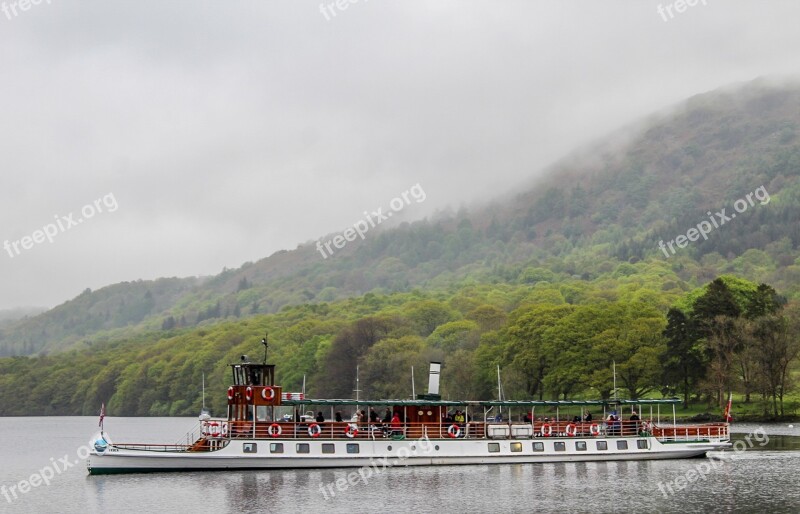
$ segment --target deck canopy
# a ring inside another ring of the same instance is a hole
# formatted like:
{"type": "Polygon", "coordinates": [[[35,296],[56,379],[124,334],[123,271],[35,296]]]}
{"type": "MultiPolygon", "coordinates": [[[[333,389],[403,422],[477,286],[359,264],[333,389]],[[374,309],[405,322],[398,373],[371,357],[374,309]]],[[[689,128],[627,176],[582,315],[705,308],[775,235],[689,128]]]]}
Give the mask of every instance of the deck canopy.
{"type": "Polygon", "coordinates": [[[543,401],[532,400],[482,401],[421,400],[401,399],[366,400],[344,399],[318,399],[284,400],[281,405],[288,406],[316,405],[325,406],[352,405],[375,406],[439,406],[456,407],[460,406],[483,407],[555,407],[559,408],[570,407],[593,406],[636,405],[672,405],[681,403],[681,399],[675,398],[667,399],[648,399],[632,400],[628,399],[608,400],[543,401]]]}

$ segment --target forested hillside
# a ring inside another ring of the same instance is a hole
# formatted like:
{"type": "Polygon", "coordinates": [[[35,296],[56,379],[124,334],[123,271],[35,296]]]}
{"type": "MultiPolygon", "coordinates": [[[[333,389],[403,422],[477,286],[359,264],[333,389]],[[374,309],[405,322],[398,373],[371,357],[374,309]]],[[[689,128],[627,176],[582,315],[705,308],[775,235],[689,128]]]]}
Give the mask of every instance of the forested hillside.
{"type": "Polygon", "coordinates": [[[735,273],[754,281],[770,283],[792,298],[800,294],[799,266],[800,218],[800,87],[780,88],[753,83],[739,89],[718,91],[696,96],[669,113],[653,116],[623,145],[613,138],[562,162],[523,192],[483,206],[374,233],[324,260],[310,243],[205,279],[167,279],[119,284],[84,294],[48,312],[0,329],[0,356],[59,351],[87,341],[112,339],[178,327],[192,327],[220,320],[277,312],[284,306],[327,301],[373,292],[384,293],[442,286],[466,278],[487,282],[535,281],[552,273],[592,279],[615,268],[619,263],[667,259],[683,281],[701,285],[721,273],[735,273]],[[685,248],[666,254],[657,246],[660,240],[670,241],[724,208],[732,214],[734,202],[761,187],[768,197],[685,248]]]}
{"type": "MultiPolygon", "coordinates": [[[[262,333],[269,330],[280,381],[290,389],[299,387],[305,374],[310,393],[330,397],[351,395],[356,363],[361,365],[362,381],[371,397],[410,395],[410,366],[423,369],[430,359],[444,360],[443,387],[445,395],[490,398],[499,364],[504,370],[506,392],[522,397],[565,398],[609,395],[611,361],[616,362],[622,386],[630,396],[684,393],[717,403],[724,388],[733,388],[764,401],[772,414],[779,414],[797,362],[791,358],[795,302],[800,295],[800,87],[772,87],[756,82],[742,87],[702,94],[667,113],[656,114],[627,133],[624,143],[615,137],[563,160],[529,186],[485,205],[376,232],[323,260],[311,242],[209,278],[165,279],[118,284],[85,293],[47,312],[0,325],[0,355],[18,355],[0,360],[0,415],[93,413],[104,400],[112,413],[134,415],[194,414],[199,408],[199,379],[205,371],[211,391],[222,391],[224,367],[243,353],[257,354],[262,333]],[[770,343],[788,359],[780,379],[758,359],[758,349],[770,343]],[[708,288],[731,299],[726,306],[709,306],[708,288]]],[[[220,413],[222,398],[213,397],[211,405],[220,413]]]]}

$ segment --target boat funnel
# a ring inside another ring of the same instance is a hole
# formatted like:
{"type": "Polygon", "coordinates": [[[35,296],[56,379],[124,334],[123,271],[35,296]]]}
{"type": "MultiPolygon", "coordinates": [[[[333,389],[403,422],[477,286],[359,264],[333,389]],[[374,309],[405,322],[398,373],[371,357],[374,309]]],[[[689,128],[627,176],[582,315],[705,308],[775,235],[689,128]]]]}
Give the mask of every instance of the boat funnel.
{"type": "Polygon", "coordinates": [[[439,395],[439,386],[440,378],[441,362],[430,362],[429,376],[428,395],[439,395]]]}

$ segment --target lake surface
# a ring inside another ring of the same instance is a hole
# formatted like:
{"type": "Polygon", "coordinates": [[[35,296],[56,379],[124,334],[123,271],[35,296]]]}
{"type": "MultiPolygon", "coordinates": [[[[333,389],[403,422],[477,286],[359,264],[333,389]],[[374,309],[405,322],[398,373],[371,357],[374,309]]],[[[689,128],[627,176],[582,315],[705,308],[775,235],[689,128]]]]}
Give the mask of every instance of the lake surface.
{"type": "MultiPolygon", "coordinates": [[[[262,512],[342,512],[357,513],[396,512],[591,512],[683,512],[800,512],[800,425],[735,424],[733,428],[740,452],[726,452],[718,459],[696,459],[663,461],[392,468],[338,492],[333,496],[322,488],[354,470],[249,471],[102,476],[88,476],[85,461],[79,459],[80,450],[98,430],[96,417],[42,417],[34,418],[0,418],[0,430],[6,442],[0,448],[0,487],[0,513],[80,513],[185,512],[189,513],[262,512]],[[44,483],[21,494],[18,484],[47,467],[63,470],[68,462],[72,465],[44,483]],[[7,491],[14,484],[17,497],[7,491]]],[[[106,418],[105,428],[113,441],[177,443],[197,422],[192,418],[106,418]]]]}

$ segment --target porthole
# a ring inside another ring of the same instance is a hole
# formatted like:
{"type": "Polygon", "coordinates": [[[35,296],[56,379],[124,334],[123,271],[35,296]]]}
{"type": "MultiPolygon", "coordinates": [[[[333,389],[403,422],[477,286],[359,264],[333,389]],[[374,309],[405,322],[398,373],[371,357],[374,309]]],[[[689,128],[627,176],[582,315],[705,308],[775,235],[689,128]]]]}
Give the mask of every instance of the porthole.
{"type": "Polygon", "coordinates": [[[390,444],[387,449],[388,451],[392,451],[392,447],[390,444]]]}

